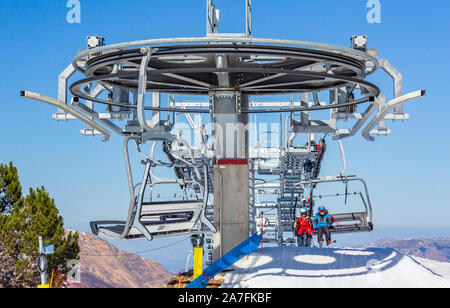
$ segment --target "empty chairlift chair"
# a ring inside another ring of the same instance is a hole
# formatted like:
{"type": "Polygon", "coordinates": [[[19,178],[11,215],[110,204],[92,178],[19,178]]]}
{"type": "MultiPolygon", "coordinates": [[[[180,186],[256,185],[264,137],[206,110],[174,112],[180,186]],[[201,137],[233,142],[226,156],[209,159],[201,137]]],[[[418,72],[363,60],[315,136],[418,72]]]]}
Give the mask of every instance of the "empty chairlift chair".
{"type": "MultiPolygon", "coordinates": [[[[147,186],[152,175],[151,169],[155,166],[155,161],[149,157],[145,163],[146,166],[141,184],[134,185],[131,176],[130,164],[128,154],[128,139],[124,147],[131,195],[131,199],[128,217],[126,221],[94,221],[90,223],[92,231],[94,234],[102,238],[115,240],[124,239],[132,239],[147,238],[149,241],[156,237],[189,234],[200,231],[199,226],[203,225],[208,227],[209,231],[215,232],[215,228],[211,222],[206,218],[205,213],[208,200],[208,172],[204,172],[205,176],[203,185],[197,182],[193,183],[201,187],[202,199],[186,200],[162,201],[144,201],[144,194],[147,186]],[[135,196],[135,188],[140,187],[138,196],[135,196]]],[[[166,180],[155,184],[179,184],[179,179],[174,179],[171,183],[166,180]]]]}

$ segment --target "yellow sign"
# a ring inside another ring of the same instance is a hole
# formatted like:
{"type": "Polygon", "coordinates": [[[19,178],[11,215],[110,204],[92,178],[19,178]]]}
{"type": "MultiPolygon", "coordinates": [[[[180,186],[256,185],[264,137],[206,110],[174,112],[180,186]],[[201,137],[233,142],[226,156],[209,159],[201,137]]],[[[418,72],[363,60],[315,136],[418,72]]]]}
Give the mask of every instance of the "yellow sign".
{"type": "Polygon", "coordinates": [[[41,289],[50,288],[50,285],[48,284],[44,285],[38,285],[38,288],[41,289]]]}

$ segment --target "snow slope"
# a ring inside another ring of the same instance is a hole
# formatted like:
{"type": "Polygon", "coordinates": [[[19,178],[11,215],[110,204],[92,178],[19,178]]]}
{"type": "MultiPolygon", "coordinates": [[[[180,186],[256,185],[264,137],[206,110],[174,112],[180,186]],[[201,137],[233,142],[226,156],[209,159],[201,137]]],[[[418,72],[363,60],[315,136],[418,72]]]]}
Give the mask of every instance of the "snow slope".
{"type": "Polygon", "coordinates": [[[450,280],[450,263],[437,261],[423,258],[415,256],[412,256],[412,258],[431,270],[445,277],[449,280],[450,280]]]}
{"type": "Polygon", "coordinates": [[[352,288],[379,287],[384,288],[411,287],[439,287],[450,288],[450,263],[444,263],[435,261],[413,258],[393,249],[383,248],[353,249],[330,249],[286,247],[265,248],[263,254],[259,251],[237,262],[225,276],[224,288],[280,288],[284,287],[291,288],[352,288]]]}

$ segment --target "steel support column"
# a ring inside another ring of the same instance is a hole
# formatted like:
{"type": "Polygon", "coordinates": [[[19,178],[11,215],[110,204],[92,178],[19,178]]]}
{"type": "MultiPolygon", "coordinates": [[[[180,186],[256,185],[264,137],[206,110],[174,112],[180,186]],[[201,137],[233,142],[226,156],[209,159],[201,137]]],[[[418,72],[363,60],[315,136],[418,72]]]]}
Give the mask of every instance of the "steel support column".
{"type": "Polygon", "coordinates": [[[217,93],[212,95],[215,133],[214,143],[216,152],[216,157],[214,169],[214,222],[218,229],[213,240],[213,261],[216,261],[240,243],[247,239],[249,235],[249,181],[248,146],[249,138],[247,129],[248,123],[248,115],[240,113],[241,108],[248,108],[248,97],[237,93],[217,93]]]}

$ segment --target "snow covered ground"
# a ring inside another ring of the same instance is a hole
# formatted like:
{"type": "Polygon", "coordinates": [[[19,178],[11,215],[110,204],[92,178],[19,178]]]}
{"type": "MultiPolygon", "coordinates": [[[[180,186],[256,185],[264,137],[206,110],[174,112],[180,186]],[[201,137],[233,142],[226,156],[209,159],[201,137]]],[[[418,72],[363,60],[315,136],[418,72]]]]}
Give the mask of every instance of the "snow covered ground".
{"type": "Polygon", "coordinates": [[[237,262],[225,276],[224,288],[280,288],[284,287],[291,288],[353,288],[378,287],[382,288],[413,287],[439,287],[450,288],[450,263],[446,263],[410,257],[392,249],[382,248],[355,249],[351,248],[342,249],[282,247],[264,249],[263,254],[259,251],[237,262]]]}
{"type": "Polygon", "coordinates": [[[445,277],[449,280],[450,280],[450,263],[441,262],[433,260],[413,256],[412,258],[414,259],[429,269],[445,277]]]}

